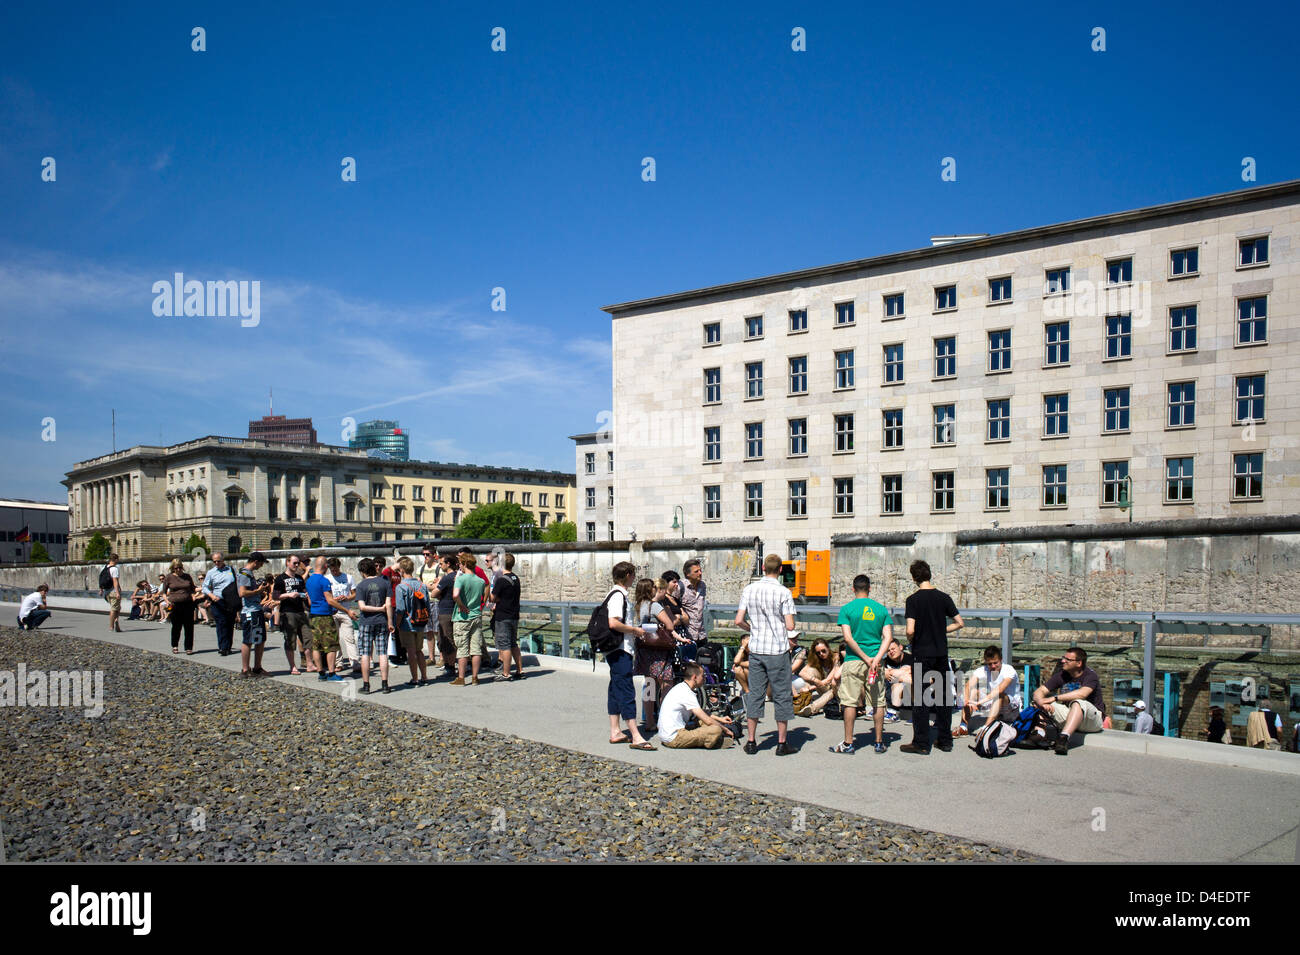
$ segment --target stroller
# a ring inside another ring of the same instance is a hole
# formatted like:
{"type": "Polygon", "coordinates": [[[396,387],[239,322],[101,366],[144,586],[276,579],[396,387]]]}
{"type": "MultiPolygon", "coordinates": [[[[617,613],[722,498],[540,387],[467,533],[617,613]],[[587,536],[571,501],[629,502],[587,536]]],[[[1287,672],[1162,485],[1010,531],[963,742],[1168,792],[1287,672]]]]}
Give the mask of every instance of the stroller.
{"type": "MultiPolygon", "coordinates": [[[[704,669],[705,683],[696,690],[702,710],[711,716],[717,717],[726,716],[732,718],[734,730],[737,737],[745,719],[744,703],[731,673],[723,664],[723,646],[705,640],[697,645],[695,662],[704,669]]],[[[679,648],[674,663],[676,672],[681,673],[683,662],[679,648]]]]}

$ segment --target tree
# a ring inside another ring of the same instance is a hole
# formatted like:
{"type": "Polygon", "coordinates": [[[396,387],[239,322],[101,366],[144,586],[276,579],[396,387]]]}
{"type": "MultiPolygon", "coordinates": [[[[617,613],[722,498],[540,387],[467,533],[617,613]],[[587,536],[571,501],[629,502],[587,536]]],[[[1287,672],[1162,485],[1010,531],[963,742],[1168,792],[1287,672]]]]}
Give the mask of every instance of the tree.
{"type": "Polygon", "coordinates": [[[85,561],[96,561],[105,560],[112,551],[109,541],[100,533],[96,531],[86,545],[84,555],[85,561]]]}
{"type": "Polygon", "coordinates": [[[240,553],[251,553],[251,548],[248,543],[244,543],[240,549],[240,553]]]}
{"type": "Polygon", "coordinates": [[[51,563],[51,558],[43,543],[36,541],[33,545],[29,559],[29,563],[51,563]]]}
{"type": "Polygon", "coordinates": [[[566,521],[559,521],[551,524],[543,533],[541,538],[542,542],[571,542],[577,540],[576,522],[566,521]]]}
{"type": "Polygon", "coordinates": [[[192,554],[196,550],[202,550],[205,554],[210,552],[205,538],[196,533],[192,533],[185,543],[182,551],[187,554],[192,554]]]}
{"type": "Polygon", "coordinates": [[[468,539],[493,539],[516,540],[520,539],[520,526],[536,524],[534,516],[514,502],[503,501],[479,507],[469,512],[455,529],[454,534],[457,538],[468,539]]]}

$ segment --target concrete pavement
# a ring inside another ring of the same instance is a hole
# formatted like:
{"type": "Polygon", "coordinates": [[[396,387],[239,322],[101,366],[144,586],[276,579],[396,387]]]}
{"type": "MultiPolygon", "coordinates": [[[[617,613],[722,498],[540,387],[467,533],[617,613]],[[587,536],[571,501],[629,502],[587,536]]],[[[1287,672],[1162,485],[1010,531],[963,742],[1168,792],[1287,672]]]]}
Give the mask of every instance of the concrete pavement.
{"type": "MultiPolygon", "coordinates": [[[[1300,862],[1300,780],[1289,772],[1262,770],[1131,751],[1146,742],[1128,734],[1108,733],[1105,746],[1086,742],[1067,757],[1026,750],[998,760],[981,760],[960,740],[952,753],[917,757],[898,752],[897,744],[910,738],[910,726],[886,725],[889,752],[877,756],[868,747],[849,757],[832,755],[826,749],[841,737],[841,724],[824,719],[795,719],[789,736],[799,752],[787,758],[774,757],[775,729],[770,710],[760,729],[760,752],[752,757],[730,750],[637,752],[607,743],[606,668],[538,658],[521,682],[461,688],[440,681],[426,688],[405,688],[406,668],[394,668],[392,695],[360,696],[346,683],[321,683],[314,675],[289,676],[277,634],[272,634],[264,662],[278,680],[342,697],[341,705],[381,705],[535,740],[581,752],[674,771],[818,805],[1020,849],[1063,860],[1087,862],[1300,862]]],[[[106,616],[55,609],[55,617],[43,628],[165,654],[165,665],[204,665],[237,672],[239,656],[219,657],[212,628],[196,627],[196,655],[172,657],[166,625],[123,619],[120,635],[107,630],[106,616]]],[[[12,620],[17,605],[0,603],[0,620],[12,620]]],[[[1162,745],[1211,746],[1189,741],[1160,741],[1162,745]]],[[[866,743],[869,729],[859,722],[858,744],[866,743]]],[[[1295,754],[1257,754],[1298,760],[1295,754]]],[[[111,702],[111,679],[104,690],[111,702]]]]}

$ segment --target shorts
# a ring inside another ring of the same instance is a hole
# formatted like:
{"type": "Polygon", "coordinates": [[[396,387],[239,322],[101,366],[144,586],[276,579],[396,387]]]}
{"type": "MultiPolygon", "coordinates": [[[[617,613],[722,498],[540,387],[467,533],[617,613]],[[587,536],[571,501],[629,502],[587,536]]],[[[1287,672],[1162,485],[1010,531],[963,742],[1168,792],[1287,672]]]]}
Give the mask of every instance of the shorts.
{"type": "Polygon", "coordinates": [[[119,612],[121,605],[121,594],[114,590],[106,592],[105,597],[112,611],[119,612]]]}
{"type": "Polygon", "coordinates": [[[494,625],[495,649],[499,651],[511,651],[519,648],[518,635],[518,619],[514,620],[497,620],[494,625]]]}
{"type": "Polygon", "coordinates": [[[845,659],[841,669],[841,681],[838,692],[838,700],[842,706],[858,707],[865,696],[868,709],[874,709],[885,707],[885,681],[882,674],[878,669],[876,681],[870,685],[867,681],[869,674],[869,664],[856,658],[845,659]]]}
{"type": "Polygon", "coordinates": [[[295,639],[306,649],[311,649],[311,640],[307,617],[299,611],[280,610],[280,629],[286,640],[286,646],[292,647],[295,639]]]}
{"type": "Polygon", "coordinates": [[[313,614],[310,618],[310,627],[312,635],[312,649],[321,653],[330,653],[337,652],[339,648],[338,629],[332,615],[317,615],[313,614]]]}
{"type": "MultiPolygon", "coordinates": [[[[1103,718],[1099,710],[1092,704],[1085,700],[1074,701],[1083,710],[1083,718],[1076,732],[1086,733],[1099,732],[1103,730],[1103,718]]],[[[1051,705],[1051,717],[1058,728],[1062,728],[1066,722],[1071,704],[1067,704],[1056,702],[1051,705]]]]}
{"type": "Polygon", "coordinates": [[[260,609],[249,615],[241,614],[240,619],[242,630],[242,643],[247,646],[257,647],[263,645],[266,641],[266,627],[264,614],[260,609]]]}
{"type": "Polygon", "coordinates": [[[413,631],[399,628],[398,633],[400,646],[411,657],[423,651],[422,642],[427,635],[427,631],[413,631]]]}
{"type": "Polygon", "coordinates": [[[457,657],[469,657],[477,655],[482,656],[485,648],[482,627],[482,616],[471,618],[467,620],[454,620],[454,631],[457,657]]]}
{"type": "Polygon", "coordinates": [[[387,656],[388,642],[388,632],[386,616],[381,616],[371,620],[363,616],[358,623],[357,647],[359,657],[387,656]]]}

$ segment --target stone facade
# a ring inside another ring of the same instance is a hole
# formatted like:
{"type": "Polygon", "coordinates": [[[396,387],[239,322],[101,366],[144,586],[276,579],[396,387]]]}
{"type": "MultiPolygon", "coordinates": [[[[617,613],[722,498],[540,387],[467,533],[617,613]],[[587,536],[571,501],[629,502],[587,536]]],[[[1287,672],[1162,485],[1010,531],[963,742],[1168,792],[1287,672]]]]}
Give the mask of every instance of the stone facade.
{"type": "Polygon", "coordinates": [[[683,505],[691,532],[761,537],[769,550],[786,552],[795,541],[820,550],[838,533],[890,531],[946,532],[977,528],[1295,514],[1300,511],[1300,331],[1300,182],[1293,182],[606,307],[613,319],[614,449],[620,461],[638,461],[615,474],[619,534],[664,535],[676,505],[683,505]]]}
{"type": "Polygon", "coordinates": [[[578,540],[589,542],[615,540],[615,516],[612,439],[607,431],[570,436],[575,443],[575,461],[576,495],[575,518],[578,540]]]}

